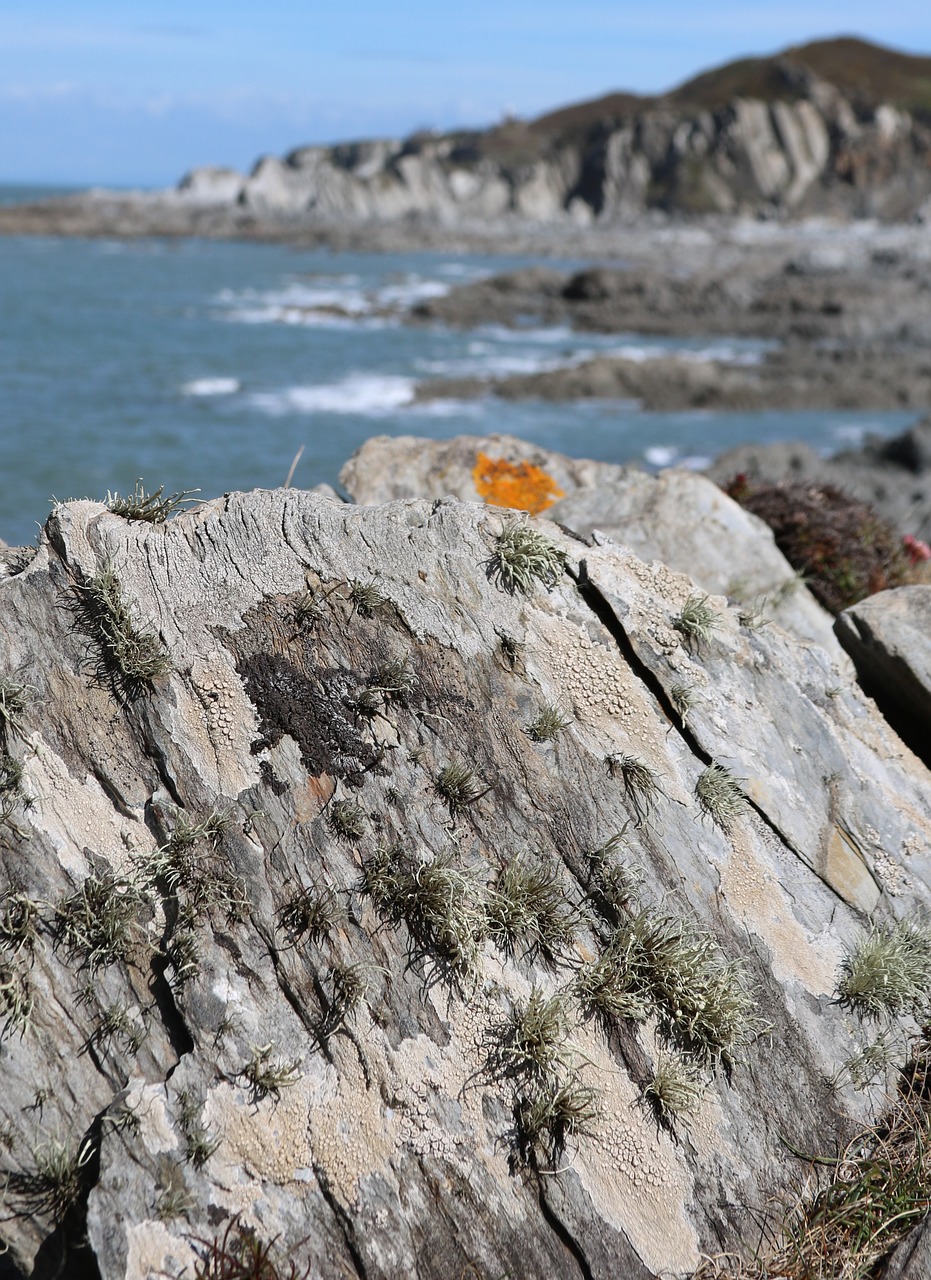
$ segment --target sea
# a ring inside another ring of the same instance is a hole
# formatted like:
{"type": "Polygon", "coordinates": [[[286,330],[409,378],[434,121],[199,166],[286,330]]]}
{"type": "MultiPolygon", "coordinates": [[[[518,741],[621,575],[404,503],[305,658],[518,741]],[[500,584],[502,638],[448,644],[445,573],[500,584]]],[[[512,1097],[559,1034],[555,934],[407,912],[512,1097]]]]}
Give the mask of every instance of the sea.
{"type": "MultiPolygon", "coordinates": [[[[435,378],[533,372],[613,353],[644,361],[674,351],[700,361],[724,356],[750,362],[763,358],[765,343],[734,339],[676,340],[628,334],[595,335],[539,325],[531,316],[515,330],[488,324],[464,331],[402,323],[402,308],[486,275],[532,264],[531,257],[434,252],[374,254],[196,240],[116,241],[42,237],[0,238],[0,537],[12,544],[32,543],[54,500],[130,493],[140,478],[147,490],[197,490],[204,499],[229,491],[282,486],[292,469],[295,488],[337,482],[341,466],[368,437],[378,434],[442,438],[462,434],[509,433],[570,454],[654,469],[676,464],[699,468],[723,450],[742,442],[802,439],[825,453],[856,444],[868,433],[892,434],[916,419],[915,412],[647,412],[631,401],[561,403],[442,399],[416,404],[417,384],[435,378]]],[[[0,204],[51,193],[46,189],[0,187],[0,204]]],[[[570,268],[585,264],[549,258],[548,264],[570,268]]]]}

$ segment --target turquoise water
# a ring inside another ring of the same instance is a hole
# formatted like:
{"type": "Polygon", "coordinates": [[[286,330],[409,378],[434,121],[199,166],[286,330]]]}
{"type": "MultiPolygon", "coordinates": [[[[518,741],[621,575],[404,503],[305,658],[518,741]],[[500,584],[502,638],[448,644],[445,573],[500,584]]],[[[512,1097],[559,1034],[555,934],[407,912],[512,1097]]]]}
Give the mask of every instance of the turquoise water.
{"type": "Polygon", "coordinates": [[[531,371],[608,350],[646,358],[660,350],[689,349],[696,358],[725,354],[759,359],[760,344],[715,341],[684,343],[626,335],[577,335],[561,329],[451,331],[401,326],[390,308],[446,289],[460,281],[524,264],[527,260],[446,254],[366,255],[199,241],[126,243],[14,237],[0,240],[0,536],[11,542],[32,541],[53,497],[104,497],[108,490],[128,491],[140,476],[149,488],[200,489],[203,495],[282,484],[298,449],[304,449],[292,483],[301,487],[335,479],[342,463],[370,434],[443,436],[506,431],[576,455],[652,466],[682,461],[694,466],[739,441],[801,438],[826,451],[857,441],[869,429],[888,433],[915,419],[912,413],[647,413],[628,403],[565,404],[443,401],[419,407],[411,402],[418,380],[459,374],[531,371]]]}

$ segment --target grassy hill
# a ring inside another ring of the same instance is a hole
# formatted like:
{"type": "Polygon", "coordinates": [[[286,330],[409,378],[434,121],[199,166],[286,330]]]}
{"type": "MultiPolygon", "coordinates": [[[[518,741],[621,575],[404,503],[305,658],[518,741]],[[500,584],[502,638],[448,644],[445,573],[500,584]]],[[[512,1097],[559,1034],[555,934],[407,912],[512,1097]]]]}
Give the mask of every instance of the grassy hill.
{"type": "Polygon", "coordinates": [[[569,139],[601,121],[619,119],[651,106],[666,106],[678,110],[716,110],[737,97],[750,97],[768,101],[797,97],[790,66],[805,66],[866,107],[886,101],[931,119],[931,57],[909,55],[848,36],[790,47],[772,56],[736,60],[703,73],[663,95],[643,96],[621,92],[568,106],[542,116],[524,126],[529,134],[541,140],[569,139]]]}

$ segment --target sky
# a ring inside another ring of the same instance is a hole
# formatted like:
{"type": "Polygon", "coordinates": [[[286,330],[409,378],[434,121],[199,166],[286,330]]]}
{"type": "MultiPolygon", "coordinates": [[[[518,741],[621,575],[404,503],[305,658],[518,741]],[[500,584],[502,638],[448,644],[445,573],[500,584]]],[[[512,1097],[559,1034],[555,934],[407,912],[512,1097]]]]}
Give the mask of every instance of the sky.
{"type": "Polygon", "coordinates": [[[692,0],[446,0],[262,0],[0,0],[0,182],[155,186],[171,184],[190,168],[211,162],[248,170],[260,154],[284,152],[300,144],[379,136],[403,136],[417,129],[489,125],[508,113],[526,117],[618,89],[657,93],[717,63],[837,34],[855,34],[908,52],[931,54],[931,4],[926,0],[842,0],[734,0],[730,4],[692,0]]]}

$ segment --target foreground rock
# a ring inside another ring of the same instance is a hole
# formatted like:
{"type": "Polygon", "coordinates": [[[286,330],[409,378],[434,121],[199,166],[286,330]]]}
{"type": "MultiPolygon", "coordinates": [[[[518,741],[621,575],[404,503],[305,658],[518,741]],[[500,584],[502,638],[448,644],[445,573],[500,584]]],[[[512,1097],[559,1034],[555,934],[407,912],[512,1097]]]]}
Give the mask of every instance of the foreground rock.
{"type": "Polygon", "coordinates": [[[371,437],[344,466],[339,479],[356,502],[367,505],[409,497],[438,498],[448,494],[467,502],[486,500],[493,504],[541,512],[587,539],[597,532],[631,548],[644,561],[656,560],[691,577],[707,593],[729,596],[760,620],[770,617],[795,635],[820,645],[843,665],[829,615],[822,609],[775,545],[771,530],[704,478],[689,471],[668,470],[654,477],[637,468],[570,458],[507,435],[434,441],[411,437],[371,437]]]}
{"type": "Polygon", "coordinates": [[[513,514],[461,502],[404,501],[363,509],[292,491],[226,496],[159,526],[131,523],[90,502],[56,507],[29,567],[1,583],[4,759],[2,929],[4,1239],[23,1274],[99,1273],[104,1280],[190,1273],[198,1251],[239,1222],[320,1277],[445,1278],[452,1275],[687,1276],[707,1254],[757,1239],[755,1207],[792,1195],[801,1167],[787,1151],[835,1152],[878,1096],[827,1085],[867,1034],[834,998],[840,964],[876,920],[902,919],[931,906],[929,775],[824,653],[773,628],[753,632],[717,597],[713,633],[688,640],[675,621],[697,589],[690,579],[611,544],[590,548],[541,522],[544,568],[511,593],[513,514]],[[617,964],[605,942],[653,921],[678,938],[638,1020],[592,1017],[593,976],[617,964]],[[651,1112],[643,1093],[664,1061],[687,1050],[702,1087],[685,1110],[651,1112]],[[729,808],[695,799],[712,761],[732,771],[729,808]],[[532,728],[552,705],[564,713],[550,734],[532,728]],[[546,1030],[525,1039],[532,1010],[547,1014],[546,1030]],[[538,887],[521,899],[524,868],[538,887]]]}

